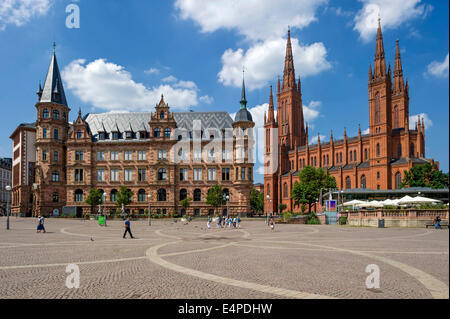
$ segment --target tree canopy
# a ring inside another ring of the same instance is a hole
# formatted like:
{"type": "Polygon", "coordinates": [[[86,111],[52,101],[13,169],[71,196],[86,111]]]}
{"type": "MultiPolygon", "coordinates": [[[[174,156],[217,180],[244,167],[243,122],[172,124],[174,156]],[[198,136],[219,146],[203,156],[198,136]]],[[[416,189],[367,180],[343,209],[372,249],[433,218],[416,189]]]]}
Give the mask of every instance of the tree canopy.
{"type": "Polygon", "coordinates": [[[317,169],[311,166],[305,166],[301,171],[299,175],[299,182],[295,182],[294,186],[292,190],[291,196],[296,205],[308,204],[308,211],[310,214],[312,204],[316,202],[320,195],[320,190],[328,191],[329,189],[336,188],[336,182],[335,178],[321,168],[317,169]]]}
{"type": "Polygon", "coordinates": [[[120,207],[122,206],[122,204],[125,206],[129,205],[131,203],[132,195],[133,197],[133,192],[125,187],[126,186],[121,186],[117,195],[116,205],[120,207]]]}
{"type": "Polygon", "coordinates": [[[208,190],[208,193],[206,199],[206,203],[211,206],[215,208],[225,205],[226,201],[224,198],[224,195],[222,187],[218,184],[216,184],[208,190]]]}
{"type": "Polygon", "coordinates": [[[103,202],[102,197],[102,192],[101,194],[100,190],[94,189],[90,189],[89,193],[85,201],[88,204],[92,206],[96,206],[101,204],[103,202]]]}
{"type": "Polygon", "coordinates": [[[263,212],[264,208],[264,193],[258,191],[257,189],[253,188],[252,188],[250,192],[250,203],[252,211],[256,213],[263,212]]]}
{"type": "Polygon", "coordinates": [[[404,172],[404,175],[401,186],[402,188],[411,187],[430,187],[434,189],[449,188],[449,173],[444,173],[434,167],[429,163],[426,164],[420,165],[412,167],[410,170],[404,172]]]}

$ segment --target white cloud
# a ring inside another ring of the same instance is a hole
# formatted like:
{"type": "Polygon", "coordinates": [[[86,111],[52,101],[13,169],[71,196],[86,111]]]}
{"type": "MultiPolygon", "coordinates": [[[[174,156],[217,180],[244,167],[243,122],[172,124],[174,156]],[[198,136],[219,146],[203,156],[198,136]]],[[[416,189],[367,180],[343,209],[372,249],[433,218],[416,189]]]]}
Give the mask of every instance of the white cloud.
{"type": "Polygon", "coordinates": [[[310,105],[303,105],[303,112],[305,123],[310,123],[314,121],[318,116],[319,118],[320,113],[318,109],[319,108],[321,107],[322,103],[321,101],[312,101],[308,104],[310,105]]]}
{"type": "Polygon", "coordinates": [[[368,128],[362,132],[362,135],[366,135],[370,133],[370,128],[368,128]]]}
{"type": "Polygon", "coordinates": [[[437,61],[433,61],[433,62],[429,64],[427,69],[428,73],[434,76],[439,77],[448,77],[449,75],[449,54],[447,54],[446,58],[441,62],[437,61]]]}
{"type": "Polygon", "coordinates": [[[194,82],[188,81],[180,81],[171,85],[167,84],[163,84],[149,88],[145,87],[142,83],[138,83],[133,80],[131,74],[127,71],[122,66],[109,62],[104,59],[98,59],[92,62],[88,63],[83,59],[73,61],[63,69],[63,77],[67,88],[73,92],[79,99],[96,107],[108,111],[139,111],[148,110],[156,104],[160,100],[161,94],[164,94],[166,102],[173,108],[185,110],[190,107],[198,104],[198,89],[194,82]]]}
{"type": "Polygon", "coordinates": [[[202,95],[199,99],[200,102],[207,104],[212,104],[214,102],[214,98],[207,95],[203,96],[202,95]]]}
{"type": "Polygon", "coordinates": [[[224,0],[205,1],[203,0],[176,0],[175,7],[178,11],[180,17],[185,20],[190,19],[197,23],[200,27],[202,33],[208,33],[223,29],[236,31],[247,39],[251,41],[282,37],[286,32],[287,25],[300,29],[305,27],[317,20],[315,15],[318,8],[326,4],[329,0],[318,0],[314,1],[308,0],[224,0]]]}
{"type": "MultiPolygon", "coordinates": [[[[282,38],[278,38],[256,43],[245,52],[241,49],[234,50],[230,49],[226,50],[222,57],[222,62],[223,66],[218,75],[220,82],[227,86],[240,87],[242,83],[242,69],[245,65],[246,73],[246,85],[249,90],[258,89],[267,85],[268,81],[272,80],[282,72],[282,68],[284,64],[286,45],[286,40],[282,38]]],[[[292,38],[292,47],[297,75],[304,77],[316,74],[331,68],[331,64],[326,60],[327,51],[323,43],[314,43],[310,45],[299,45],[298,39],[292,38]]]]}
{"type": "Polygon", "coordinates": [[[379,16],[381,19],[382,27],[385,29],[394,29],[398,27],[406,21],[420,17],[425,18],[432,9],[433,7],[428,4],[421,4],[421,0],[358,0],[363,3],[363,8],[359,10],[354,19],[354,30],[358,31],[362,40],[366,42],[370,41],[377,32],[378,20],[379,16]]]}
{"type": "Polygon", "coordinates": [[[159,73],[159,69],[155,68],[151,68],[148,70],[144,71],[144,73],[149,74],[157,74],[159,73]]]}
{"type": "Polygon", "coordinates": [[[423,119],[423,121],[425,124],[425,130],[426,130],[433,126],[433,122],[432,121],[426,113],[421,113],[419,114],[413,115],[409,117],[409,125],[411,130],[415,129],[416,125],[418,121],[418,118],[420,115],[421,123],[423,119]]]}
{"type": "Polygon", "coordinates": [[[31,18],[44,15],[46,14],[52,5],[52,0],[0,0],[0,31],[4,30],[8,24],[13,24],[17,26],[21,26],[30,21],[31,18]]]}
{"type": "MultiPolygon", "coordinates": [[[[317,144],[318,142],[319,135],[314,136],[310,141],[310,144],[317,144]]],[[[320,135],[320,138],[321,142],[324,142],[326,137],[325,135],[320,135]]]]}
{"type": "Polygon", "coordinates": [[[162,82],[176,82],[177,80],[177,78],[171,75],[168,76],[162,79],[162,82]]]}

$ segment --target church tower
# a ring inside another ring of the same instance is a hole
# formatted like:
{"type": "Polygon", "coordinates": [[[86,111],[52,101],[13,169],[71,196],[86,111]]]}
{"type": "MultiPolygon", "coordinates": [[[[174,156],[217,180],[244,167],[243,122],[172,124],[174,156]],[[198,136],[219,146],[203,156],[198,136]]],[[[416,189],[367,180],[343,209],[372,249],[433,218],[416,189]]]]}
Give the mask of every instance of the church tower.
{"type": "Polygon", "coordinates": [[[66,143],[68,136],[69,124],[68,120],[70,110],[68,106],[58,65],[55,50],[54,49],[47,75],[43,88],[39,87],[38,96],[38,102],[35,106],[37,110],[36,133],[36,150],[37,154],[36,175],[36,183],[33,190],[37,211],[32,212],[36,215],[39,214],[48,215],[57,211],[61,215],[62,209],[66,202],[66,193],[65,189],[67,172],[66,171],[66,143]]]}

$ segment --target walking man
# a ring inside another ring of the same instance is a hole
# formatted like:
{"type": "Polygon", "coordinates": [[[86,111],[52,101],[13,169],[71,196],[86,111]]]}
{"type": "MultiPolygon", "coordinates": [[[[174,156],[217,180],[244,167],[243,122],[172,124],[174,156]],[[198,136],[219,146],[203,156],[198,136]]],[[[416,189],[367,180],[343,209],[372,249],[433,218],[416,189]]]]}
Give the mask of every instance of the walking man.
{"type": "Polygon", "coordinates": [[[129,233],[131,238],[133,239],[134,238],[131,232],[130,225],[130,221],[129,217],[128,217],[125,222],[124,225],[125,231],[123,237],[125,240],[127,232],[129,233]]]}
{"type": "Polygon", "coordinates": [[[270,218],[269,224],[271,229],[271,232],[275,231],[274,230],[274,222],[273,218],[270,218]]]}

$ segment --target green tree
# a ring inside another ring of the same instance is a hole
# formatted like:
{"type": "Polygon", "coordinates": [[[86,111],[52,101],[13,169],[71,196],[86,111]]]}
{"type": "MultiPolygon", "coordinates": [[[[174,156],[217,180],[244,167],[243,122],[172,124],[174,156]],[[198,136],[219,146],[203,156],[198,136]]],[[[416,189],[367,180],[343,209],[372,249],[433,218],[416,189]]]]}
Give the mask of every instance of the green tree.
{"type": "Polygon", "coordinates": [[[91,188],[93,189],[90,189],[89,193],[85,201],[87,204],[91,205],[91,210],[93,214],[94,208],[94,207],[99,205],[102,204],[103,201],[102,194],[99,190],[95,189],[91,188]]]}
{"type": "Polygon", "coordinates": [[[311,215],[311,209],[312,205],[317,201],[320,195],[320,190],[327,191],[332,188],[336,188],[336,182],[335,178],[330,175],[321,168],[317,169],[311,166],[305,166],[300,173],[299,178],[299,182],[295,182],[291,193],[291,197],[293,198],[295,205],[308,205],[308,211],[311,215]]]}
{"type": "Polygon", "coordinates": [[[117,194],[116,205],[120,207],[123,205],[124,207],[130,204],[132,199],[133,193],[132,191],[128,189],[124,186],[121,186],[117,194]]]}
{"type": "Polygon", "coordinates": [[[218,184],[216,184],[208,190],[208,193],[206,199],[206,203],[214,208],[216,208],[222,206],[226,204],[226,200],[224,199],[222,187],[218,184]]]}
{"type": "Polygon", "coordinates": [[[180,205],[186,210],[190,207],[190,203],[192,200],[192,198],[186,198],[180,201],[180,205]]]}
{"type": "Polygon", "coordinates": [[[280,212],[281,215],[283,212],[287,207],[287,205],[282,203],[281,202],[278,206],[278,209],[280,212]]]}
{"type": "Polygon", "coordinates": [[[429,163],[426,164],[420,165],[412,167],[410,170],[404,172],[403,180],[401,184],[401,188],[414,187],[430,187],[434,189],[449,188],[449,173],[444,173],[434,167],[429,163]]]}
{"type": "Polygon", "coordinates": [[[264,208],[264,193],[258,191],[257,189],[253,188],[252,187],[250,194],[250,202],[252,211],[256,213],[263,212],[264,208]]]}

